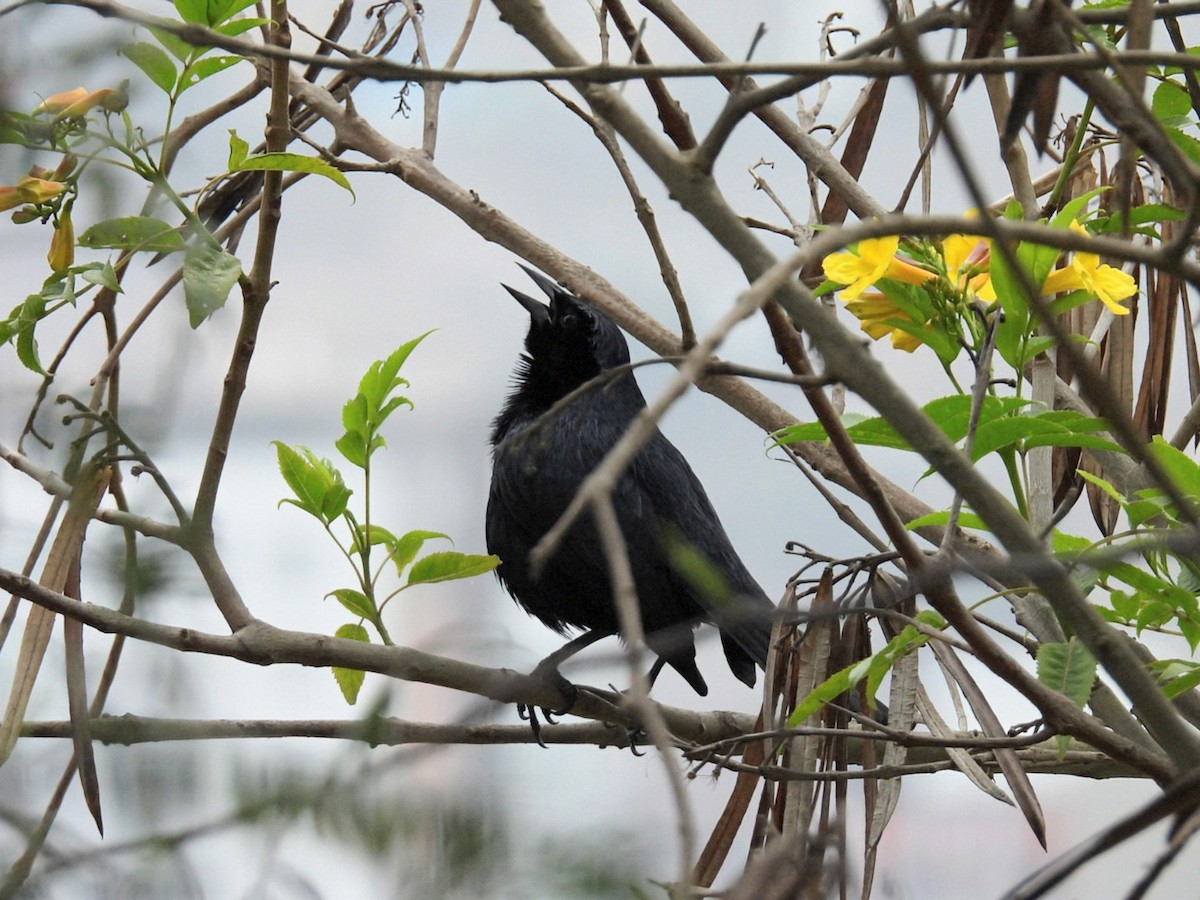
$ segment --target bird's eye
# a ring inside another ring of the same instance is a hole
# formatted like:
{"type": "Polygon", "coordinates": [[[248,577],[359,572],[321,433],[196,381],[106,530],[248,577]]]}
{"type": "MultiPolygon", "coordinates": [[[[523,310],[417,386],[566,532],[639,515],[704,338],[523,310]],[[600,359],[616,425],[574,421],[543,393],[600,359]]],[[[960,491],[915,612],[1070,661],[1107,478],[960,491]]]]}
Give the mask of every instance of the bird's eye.
{"type": "Polygon", "coordinates": [[[587,320],[586,315],[580,312],[572,310],[564,313],[559,320],[563,329],[571,331],[582,330],[586,324],[587,320]]]}

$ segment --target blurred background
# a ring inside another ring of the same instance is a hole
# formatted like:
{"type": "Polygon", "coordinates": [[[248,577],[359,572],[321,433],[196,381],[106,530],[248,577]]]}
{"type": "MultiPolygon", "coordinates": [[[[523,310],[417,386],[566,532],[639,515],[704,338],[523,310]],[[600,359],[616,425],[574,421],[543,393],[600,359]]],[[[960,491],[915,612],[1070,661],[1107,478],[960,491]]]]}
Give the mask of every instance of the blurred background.
{"type": "MultiPolygon", "coordinates": [[[[551,746],[378,748],[313,738],[98,746],[107,835],[99,841],[74,786],[51,835],[30,897],[583,897],[656,895],[650,882],[674,879],[678,834],[661,760],[613,750],[551,746]]],[[[488,432],[506,394],[528,320],[499,284],[528,289],[516,259],[392,176],[353,175],[356,196],[312,177],[285,195],[273,296],[258,345],[216,512],[217,547],[253,614],[282,627],[331,634],[348,615],[324,594],[351,581],[344,561],[310,518],[277,502],[287,494],[270,441],[279,440],[333,457],[342,407],[369,363],[428,329],[436,329],[404,366],[415,408],[391,418],[374,488],[377,514],[389,528],[445,531],[463,553],[484,553],[483,518],[489,475],[488,432]]],[[[445,175],[598,273],[673,328],[673,310],[624,188],[591,131],[537,83],[449,85],[443,96],[436,164],[445,175]]],[[[441,689],[369,676],[357,706],[348,708],[328,671],[288,666],[257,667],[130,642],[107,712],[194,719],[352,719],[377,711],[411,721],[517,721],[515,711],[441,689]]],[[[693,390],[670,413],[662,428],[691,461],[748,566],[774,598],[798,566],[784,544],[801,541],[837,558],[867,551],[755,427],[716,400],[693,390]]],[[[876,897],[992,897],[1048,860],[1018,814],[949,773],[906,780],[900,807],[881,848],[876,897]]],[[[130,345],[121,365],[123,420],[184,499],[194,494],[238,320],[237,300],[192,331],[181,295],[171,297],[130,345]]],[[[151,133],[161,129],[166,104],[117,49],[145,33],[83,10],[34,5],[0,17],[0,106],[21,110],[81,84],[92,90],[132,78],[130,114],[151,133]]],[[[561,643],[487,577],[406,592],[388,608],[388,627],[398,643],[477,663],[527,670],[561,643]]],[[[763,0],[732,5],[703,0],[687,10],[732,58],[744,58],[764,22],[757,61],[818,59],[822,20],[833,6],[763,0]]],[[[740,270],[636,161],[701,333],[727,308],[745,285],[740,270]]],[[[810,216],[805,172],[755,120],[741,126],[718,162],[717,175],[730,201],[746,216],[782,223],[782,216],[750,174],[754,166],[801,221],[810,216]]],[[[26,738],[0,773],[0,864],[15,858],[71,752],[66,741],[26,738]]],[[[1034,777],[1047,816],[1051,853],[1060,852],[1154,794],[1153,785],[1034,777]]],[[[141,616],[220,634],[225,627],[184,554],[143,540],[141,616]]],[[[912,89],[893,84],[880,133],[890,152],[873,154],[861,181],[887,206],[898,196],[919,151],[912,89]]],[[[0,565],[19,570],[48,502],[36,484],[0,467],[0,565]]],[[[265,95],[190,143],[175,169],[177,184],[199,184],[225,170],[229,128],[254,143],[264,124],[265,95]]],[[[711,632],[699,648],[712,693],[703,702],[671,671],[654,688],[658,701],[697,709],[755,710],[760,698],[729,675],[711,632]]],[[[8,309],[43,282],[49,229],[0,223],[0,264],[8,309]]],[[[422,92],[396,84],[367,84],[354,94],[358,111],[401,146],[420,145],[422,92]]],[[[470,71],[541,67],[543,60],[485,4],[459,67],[470,71]]],[[[1086,868],[1055,896],[1113,896],[1161,845],[1161,829],[1086,868]]],[[[86,546],[84,600],[115,607],[122,591],[119,536],[94,526],[86,546]]],[[[40,383],[6,347],[0,355],[0,440],[15,445],[40,383]]],[[[139,209],[140,186],[111,173],[99,179],[75,210],[76,227],[139,209]]],[[[77,344],[49,392],[86,398],[104,343],[94,329],[77,344]]],[[[571,661],[564,673],[584,683],[625,685],[624,662],[610,640],[571,661]]],[[[726,92],[709,79],[682,79],[670,85],[701,135],[721,108],[726,92]]],[[[869,458],[893,480],[943,507],[950,496],[903,453],[875,452],[869,458]]],[[[765,325],[755,318],[738,329],[720,351],[726,359],[763,367],[778,363],[765,325]]],[[[424,24],[431,57],[442,61],[457,37],[468,3],[426,4],[424,24]]],[[[698,832],[707,835],[734,783],[705,771],[687,789],[698,832]]],[[[937,363],[875,345],[921,400],[941,394],[937,363]]],[[[595,18],[588,3],[553,3],[550,14],[585,54],[598,59],[595,18]]],[[[28,718],[64,719],[60,650],[53,643],[28,718]]],[[[35,421],[54,448],[26,441],[26,451],[45,467],[61,466],[69,439],[58,408],[47,402],[35,421]]],[[[132,271],[117,309],[125,322],[168,274],[168,262],[132,271]]],[[[182,115],[198,110],[250,79],[244,62],[184,97],[182,115]]],[[[841,124],[863,86],[861,78],[833,82],[818,121],[841,124]]],[[[960,212],[970,204],[936,153],[933,212],[960,212]]],[[[870,37],[883,26],[879,3],[845,0],[842,23],[870,37]]],[[[985,140],[995,140],[985,96],[977,84],[955,111],[965,129],[977,114],[985,140]]],[[[658,63],[693,61],[671,37],[650,23],[643,40],[658,63]]],[[[1033,711],[989,679],[989,697],[1008,723],[1034,719],[1033,711]]],[[[151,483],[128,483],[136,510],[168,520],[170,514],[151,483]]],[[[12,184],[34,160],[19,148],[0,144],[0,183],[12,184]]],[[[38,330],[43,360],[51,358],[74,321],[66,312],[38,330]]],[[[802,420],[812,418],[798,390],[764,383],[761,388],[802,420]]],[[[320,31],[328,3],[292,2],[295,17],[320,31]]],[[[670,378],[668,367],[650,366],[637,375],[649,398],[670,378]]],[[[1184,896],[1183,860],[1153,896],[1184,896]]],[[[108,639],[87,634],[88,663],[102,664],[108,639]]],[[[342,44],[356,47],[369,27],[360,9],[342,44]]],[[[995,198],[1009,193],[999,167],[981,173],[995,198]]],[[[654,114],[639,85],[623,90],[648,115],[654,114]]],[[[935,669],[926,682],[936,699],[948,696],[935,669]]],[[[13,653],[0,657],[0,684],[9,682],[13,653]]],[[[405,61],[414,48],[409,37],[392,55],[405,61]]],[[[791,243],[767,236],[781,255],[791,243]]],[[[294,31],[298,50],[313,43],[294,31]]]]}

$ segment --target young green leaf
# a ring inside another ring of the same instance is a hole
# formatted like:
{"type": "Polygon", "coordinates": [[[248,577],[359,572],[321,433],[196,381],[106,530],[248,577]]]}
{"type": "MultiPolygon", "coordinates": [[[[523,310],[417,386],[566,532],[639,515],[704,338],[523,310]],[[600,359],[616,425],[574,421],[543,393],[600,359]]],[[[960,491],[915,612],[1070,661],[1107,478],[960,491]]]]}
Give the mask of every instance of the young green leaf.
{"type": "MultiPolygon", "coordinates": [[[[349,705],[354,705],[365,679],[365,673],[359,670],[333,666],[332,673],[344,697],[349,705]]],[[[369,643],[370,639],[368,632],[362,625],[353,623],[341,625],[335,632],[335,637],[369,643]]]]}
{"type": "Polygon", "coordinates": [[[342,515],[352,493],[345,485],[341,475],[328,460],[321,459],[305,447],[294,448],[280,441],[274,441],[280,472],[295,496],[279,502],[294,505],[327,524],[342,515]]]}
{"type": "Polygon", "coordinates": [[[402,575],[405,568],[411,563],[426,541],[436,539],[452,540],[448,535],[440,532],[423,530],[412,530],[388,543],[391,559],[396,567],[398,575],[402,575]]]}
{"type": "Polygon", "coordinates": [[[496,555],[477,555],[465,554],[453,551],[444,551],[428,555],[414,563],[409,571],[406,586],[424,583],[433,583],[472,577],[492,571],[501,562],[496,555]]]}
{"type": "Polygon", "coordinates": [[[230,148],[230,152],[227,164],[230,172],[237,171],[241,163],[247,156],[249,149],[249,144],[244,139],[240,138],[235,129],[229,129],[230,138],[229,142],[230,148]]]}
{"type": "Polygon", "coordinates": [[[355,589],[344,588],[331,591],[326,597],[332,596],[345,608],[353,614],[365,619],[373,620],[377,614],[377,610],[366,595],[355,589]]]}

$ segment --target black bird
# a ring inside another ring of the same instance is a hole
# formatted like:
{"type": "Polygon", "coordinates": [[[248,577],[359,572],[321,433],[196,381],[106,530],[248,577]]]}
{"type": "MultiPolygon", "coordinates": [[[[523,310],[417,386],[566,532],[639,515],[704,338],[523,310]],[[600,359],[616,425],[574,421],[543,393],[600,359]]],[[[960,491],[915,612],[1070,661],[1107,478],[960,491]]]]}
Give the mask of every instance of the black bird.
{"type": "MultiPolygon", "coordinates": [[[[497,574],[517,603],[560,635],[577,628],[589,632],[572,642],[575,649],[619,631],[605,556],[591,514],[581,516],[537,577],[530,571],[529,552],[564,512],[582,482],[612,448],[646,404],[637,383],[628,370],[590,386],[548,417],[552,406],[581,385],[630,361],[627,342],[616,324],[541,274],[525,269],[550,299],[548,306],[505,285],[532,318],[525,348],[515,371],[514,388],[492,428],[493,471],[486,517],[487,546],[501,561],[497,574]]],[[[650,678],[668,663],[702,696],[709,690],[695,663],[694,629],[703,622],[717,624],[730,669],[747,686],[755,683],[755,665],[765,667],[774,608],[734,550],[698,478],[680,452],[657,429],[620,478],[611,499],[627,545],[648,646],[659,657],[650,678]],[[669,561],[672,546],[685,545],[702,556],[724,589],[697,588],[695,576],[688,578],[669,561]]]]}

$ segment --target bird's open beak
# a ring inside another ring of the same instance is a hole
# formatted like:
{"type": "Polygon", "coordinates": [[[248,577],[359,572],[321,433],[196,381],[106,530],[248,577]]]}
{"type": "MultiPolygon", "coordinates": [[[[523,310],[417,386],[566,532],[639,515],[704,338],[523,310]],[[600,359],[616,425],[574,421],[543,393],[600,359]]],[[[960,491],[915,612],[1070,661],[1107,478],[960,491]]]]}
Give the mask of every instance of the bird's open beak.
{"type": "MultiPolygon", "coordinates": [[[[534,324],[542,324],[550,319],[550,311],[549,307],[534,299],[506,285],[502,286],[523,306],[530,315],[534,324]]],[[[518,263],[521,267],[551,300],[561,291],[557,284],[539,272],[518,263]]]]}
{"type": "Polygon", "coordinates": [[[522,306],[529,314],[534,324],[542,324],[548,321],[550,317],[550,311],[548,306],[533,298],[507,285],[502,285],[522,306]]]}

